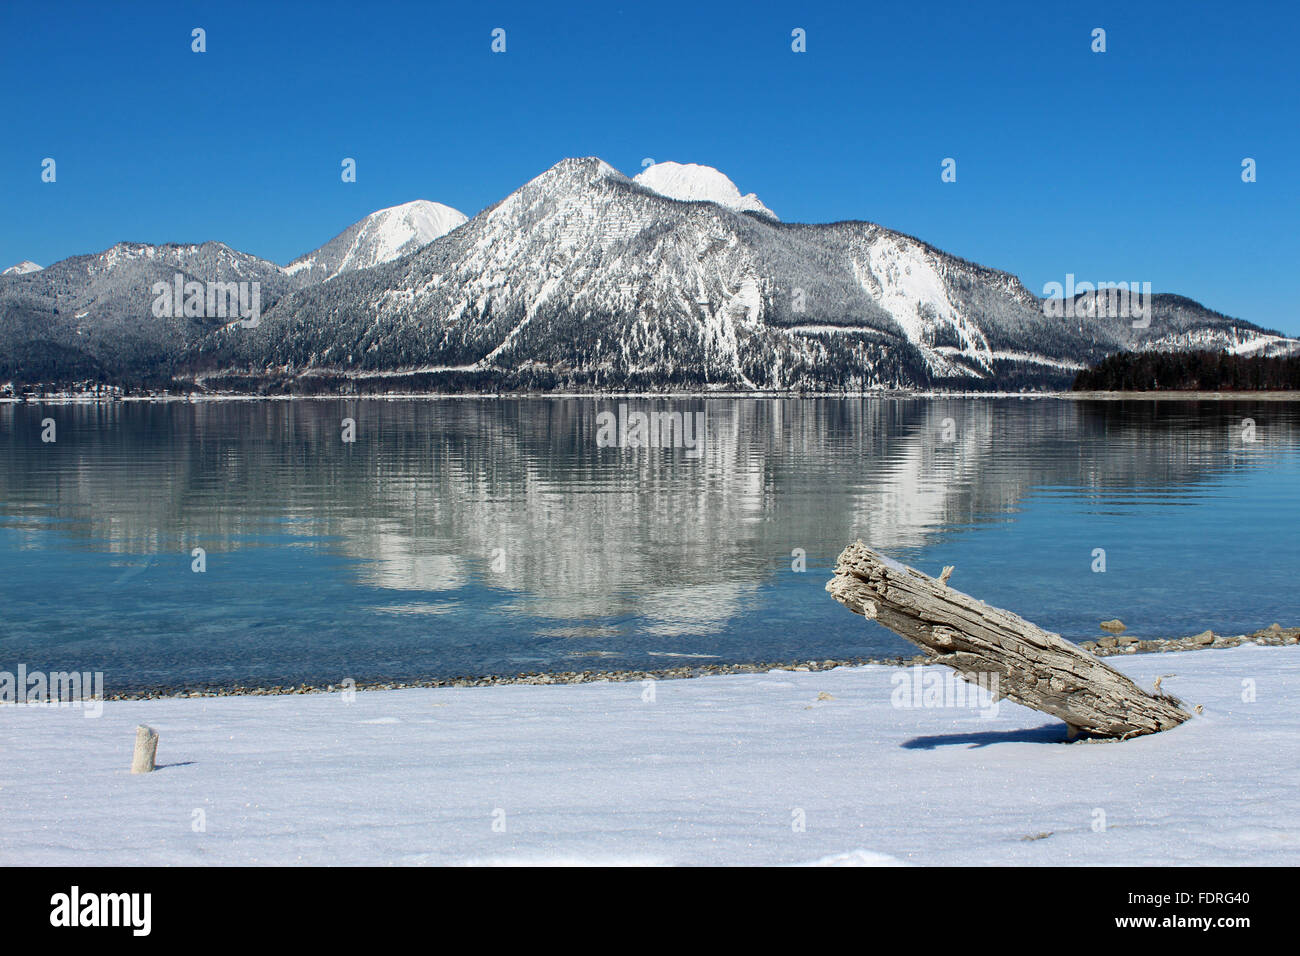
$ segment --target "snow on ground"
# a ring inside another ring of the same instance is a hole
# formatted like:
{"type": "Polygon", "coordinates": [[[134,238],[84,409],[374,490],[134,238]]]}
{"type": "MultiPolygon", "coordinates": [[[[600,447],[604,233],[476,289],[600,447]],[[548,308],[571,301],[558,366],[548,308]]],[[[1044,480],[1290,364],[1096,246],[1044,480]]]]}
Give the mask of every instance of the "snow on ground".
{"type": "Polygon", "coordinates": [[[1300,775],[1295,743],[1300,733],[1300,648],[1241,648],[1108,659],[1146,686],[1163,674],[1165,687],[1205,713],[1173,731],[1120,743],[1063,743],[1063,724],[1004,701],[992,718],[967,708],[897,708],[891,705],[896,669],[883,666],[659,681],[649,702],[641,682],[425,689],[323,695],[108,702],[98,720],[71,709],[0,708],[0,864],[823,864],[1300,864],[1300,775]],[[145,721],[160,731],[159,771],[137,777],[128,773],[136,723],[145,721]]]}

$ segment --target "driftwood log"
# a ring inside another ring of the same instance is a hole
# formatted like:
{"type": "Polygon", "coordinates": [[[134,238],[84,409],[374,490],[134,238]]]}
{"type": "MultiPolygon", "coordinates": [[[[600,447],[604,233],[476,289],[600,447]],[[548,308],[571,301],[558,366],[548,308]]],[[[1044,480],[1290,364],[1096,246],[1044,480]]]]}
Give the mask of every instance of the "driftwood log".
{"type": "Polygon", "coordinates": [[[1058,635],[1042,629],[1011,612],[990,606],[948,586],[951,567],[936,579],[879,554],[859,541],[840,553],[834,575],[825,590],[851,610],[876,621],[920,647],[933,661],[952,667],[968,680],[996,675],[996,695],[1065,720],[1071,737],[1081,731],[1100,736],[1124,738],[1166,730],[1190,718],[1173,696],[1144,693],[1132,680],[1058,635]]]}

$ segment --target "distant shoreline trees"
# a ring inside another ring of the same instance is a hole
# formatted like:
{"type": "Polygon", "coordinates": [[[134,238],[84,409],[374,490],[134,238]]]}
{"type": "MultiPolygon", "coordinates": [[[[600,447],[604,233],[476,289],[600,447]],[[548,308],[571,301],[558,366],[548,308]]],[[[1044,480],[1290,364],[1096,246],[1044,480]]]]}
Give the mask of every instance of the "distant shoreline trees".
{"type": "Polygon", "coordinates": [[[1121,352],[1107,357],[1092,367],[1079,372],[1072,387],[1074,391],[1245,391],[1300,390],[1300,355],[1280,356],[1241,356],[1226,352],[1201,351],[1197,352],[1121,352]]]}

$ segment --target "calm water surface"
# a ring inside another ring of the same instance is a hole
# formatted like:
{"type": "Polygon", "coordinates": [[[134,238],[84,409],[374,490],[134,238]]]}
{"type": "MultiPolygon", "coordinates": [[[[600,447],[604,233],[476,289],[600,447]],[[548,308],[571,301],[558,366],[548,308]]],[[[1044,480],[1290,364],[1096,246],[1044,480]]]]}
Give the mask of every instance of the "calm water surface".
{"type": "Polygon", "coordinates": [[[857,537],[930,573],[956,564],[953,585],[1076,640],[1096,637],[1098,621],[1118,616],[1140,637],[1300,623],[1296,581],[1300,579],[1300,404],[1279,402],[1087,402],[1007,399],[675,400],[634,399],[402,400],[0,406],[0,668],[103,670],[108,692],[143,688],[389,679],[910,654],[911,646],[840,607],[823,590],[838,551],[857,537]],[[708,440],[698,459],[683,450],[598,448],[597,414],[622,402],[634,410],[705,411],[708,440]],[[356,442],[342,441],[342,419],[356,420],[356,442]],[[57,441],[40,440],[45,418],[55,419],[57,441]],[[206,572],[192,571],[194,548],[206,551],[206,572]],[[1105,550],[1105,573],[1093,572],[1098,548],[1105,550]],[[1243,441],[1246,418],[1254,421],[1255,441],[1243,441]]]}

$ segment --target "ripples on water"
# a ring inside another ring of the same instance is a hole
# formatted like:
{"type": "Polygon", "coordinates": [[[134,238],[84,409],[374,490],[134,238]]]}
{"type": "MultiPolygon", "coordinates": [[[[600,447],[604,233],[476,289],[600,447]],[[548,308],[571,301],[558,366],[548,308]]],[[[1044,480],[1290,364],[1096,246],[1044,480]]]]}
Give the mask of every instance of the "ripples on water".
{"type": "Polygon", "coordinates": [[[1140,637],[1300,623],[1296,603],[1300,405],[1283,402],[1085,402],[1039,399],[567,399],[246,402],[0,406],[0,668],[104,670],[108,691],[157,686],[422,678],[529,671],[659,667],[688,662],[797,660],[911,654],[911,646],[838,606],[823,590],[838,551],[857,537],[930,573],[954,563],[953,585],[1076,640],[1096,637],[1098,621],[1118,616],[1140,637]],[[597,448],[597,414],[622,402],[637,410],[705,411],[708,442],[698,460],[681,450],[597,448]],[[57,443],[41,442],[41,419],[57,420],[57,443]],[[206,573],[190,570],[195,547],[206,549],[206,573]],[[342,442],[341,421],[356,420],[356,443],[342,442]],[[1097,547],[1106,551],[1106,574],[1091,571],[1097,547]],[[1241,441],[1246,418],[1256,421],[1256,442],[1241,441]],[[806,573],[791,570],[798,548],[806,555],[806,573]]]}

